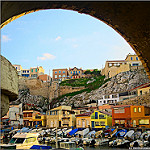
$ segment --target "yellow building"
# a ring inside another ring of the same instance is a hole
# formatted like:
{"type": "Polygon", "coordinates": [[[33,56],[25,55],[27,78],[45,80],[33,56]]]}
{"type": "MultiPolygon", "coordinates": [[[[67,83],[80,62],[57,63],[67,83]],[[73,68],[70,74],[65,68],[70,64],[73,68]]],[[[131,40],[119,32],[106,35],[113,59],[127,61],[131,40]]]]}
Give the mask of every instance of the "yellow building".
{"type": "Polygon", "coordinates": [[[139,89],[137,89],[138,96],[145,94],[146,94],[150,93],[150,83],[147,83],[142,86],[144,87],[140,87],[139,89]]]}
{"type": "Polygon", "coordinates": [[[24,126],[35,126],[36,125],[41,126],[45,126],[46,124],[46,115],[44,115],[37,111],[31,110],[26,110],[24,111],[23,112],[23,122],[24,126]]]}
{"type": "Polygon", "coordinates": [[[33,114],[32,120],[33,122],[33,126],[34,126],[39,124],[39,126],[46,126],[46,115],[44,115],[40,113],[37,113],[33,114]]]}
{"type": "Polygon", "coordinates": [[[70,106],[60,106],[58,107],[47,111],[46,113],[47,127],[68,127],[75,126],[75,115],[74,111],[72,111],[70,106]]]}
{"type": "Polygon", "coordinates": [[[94,110],[95,111],[87,112],[82,114],[76,115],[76,127],[79,128],[87,128],[89,127],[93,129],[98,129],[105,128],[107,126],[112,126],[112,118],[110,113],[106,112],[105,112],[94,110]]]}
{"type": "Polygon", "coordinates": [[[129,53],[126,57],[126,59],[124,60],[118,60],[106,61],[104,69],[102,69],[102,75],[104,75],[109,78],[110,78],[120,73],[121,72],[125,72],[131,70],[142,68],[143,68],[142,64],[137,55],[135,54],[131,54],[129,53]]]}
{"type": "Polygon", "coordinates": [[[38,66],[40,67],[31,67],[30,70],[30,77],[32,78],[36,78],[40,75],[43,75],[44,74],[44,70],[42,66],[38,66]]]}
{"type": "Polygon", "coordinates": [[[86,128],[90,127],[91,121],[91,116],[92,112],[87,112],[82,114],[76,115],[76,128],[86,128]]]}
{"type": "Polygon", "coordinates": [[[13,66],[15,67],[18,73],[18,75],[22,76],[21,75],[22,67],[23,66],[14,64],[13,66]]]}
{"type": "Polygon", "coordinates": [[[94,111],[91,115],[91,127],[92,129],[101,128],[105,128],[107,126],[112,126],[112,117],[110,113],[106,112],[98,111],[94,111]]]}

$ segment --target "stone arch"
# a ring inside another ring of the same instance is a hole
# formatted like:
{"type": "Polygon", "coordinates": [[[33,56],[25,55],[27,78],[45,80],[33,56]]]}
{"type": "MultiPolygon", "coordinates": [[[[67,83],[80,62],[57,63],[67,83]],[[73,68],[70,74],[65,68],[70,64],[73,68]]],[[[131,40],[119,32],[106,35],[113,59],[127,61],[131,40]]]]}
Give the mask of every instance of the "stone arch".
{"type": "Polygon", "coordinates": [[[56,1],[50,2],[52,1],[34,2],[13,2],[9,2],[5,1],[7,2],[2,2],[2,15],[1,28],[13,20],[23,15],[40,10],[49,9],[64,9],[78,11],[76,12],[87,14],[92,16],[102,21],[113,28],[116,31],[126,40],[136,53],[140,59],[150,79],[150,56],[149,52],[150,46],[150,11],[150,3],[148,2],[93,2],[87,2],[65,1],[56,1]]]}

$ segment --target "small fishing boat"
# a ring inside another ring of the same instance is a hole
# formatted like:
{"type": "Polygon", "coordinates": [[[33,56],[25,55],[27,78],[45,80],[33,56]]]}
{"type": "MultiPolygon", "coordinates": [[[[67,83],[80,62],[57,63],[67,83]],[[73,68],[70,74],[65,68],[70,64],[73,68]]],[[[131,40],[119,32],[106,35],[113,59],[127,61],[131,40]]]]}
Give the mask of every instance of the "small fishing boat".
{"type": "Polygon", "coordinates": [[[114,135],[117,137],[124,137],[127,132],[127,130],[125,129],[123,129],[119,131],[114,135]]]}
{"type": "Polygon", "coordinates": [[[95,146],[100,146],[108,144],[109,140],[108,138],[101,138],[99,139],[95,139],[96,143],[95,142],[95,146]]]}
{"type": "Polygon", "coordinates": [[[60,148],[67,149],[75,148],[76,146],[75,142],[60,142],[60,148]]]}
{"type": "Polygon", "coordinates": [[[30,149],[31,146],[36,145],[40,145],[38,141],[38,139],[37,139],[39,134],[37,133],[18,133],[14,135],[8,144],[2,144],[1,147],[3,148],[8,146],[6,145],[10,145],[14,146],[13,145],[17,147],[14,149],[30,149]]]}
{"type": "Polygon", "coordinates": [[[127,147],[127,149],[130,145],[129,146],[130,142],[130,141],[123,138],[121,139],[117,139],[110,142],[109,141],[109,146],[112,147],[123,147],[123,148],[127,147]]]}
{"type": "Polygon", "coordinates": [[[131,131],[128,131],[124,137],[125,139],[134,140],[132,136],[134,134],[134,130],[129,130],[131,131]]]}
{"type": "Polygon", "coordinates": [[[137,139],[139,140],[136,140],[130,143],[130,146],[131,148],[136,147],[141,147],[139,148],[147,147],[149,143],[148,141],[141,140],[137,139]]]}

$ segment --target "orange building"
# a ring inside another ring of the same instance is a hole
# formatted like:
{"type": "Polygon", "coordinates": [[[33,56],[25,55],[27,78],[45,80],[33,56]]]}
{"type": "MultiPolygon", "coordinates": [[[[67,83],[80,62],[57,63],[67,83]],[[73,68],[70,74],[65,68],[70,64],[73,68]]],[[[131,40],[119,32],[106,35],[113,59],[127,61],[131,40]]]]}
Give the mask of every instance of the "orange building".
{"type": "Polygon", "coordinates": [[[150,128],[150,107],[142,106],[123,105],[117,105],[119,106],[114,106],[112,109],[112,124],[113,126],[118,125],[128,127],[141,127],[150,128]]]}
{"type": "Polygon", "coordinates": [[[64,80],[68,79],[68,69],[66,68],[64,69],[53,69],[53,80],[64,80]]]}
{"type": "Polygon", "coordinates": [[[26,126],[33,126],[37,125],[41,126],[45,126],[46,122],[46,115],[42,115],[40,112],[32,110],[26,110],[24,111],[23,112],[23,125],[26,126]]]}
{"type": "Polygon", "coordinates": [[[141,127],[150,128],[150,107],[144,106],[132,106],[130,107],[131,111],[131,115],[132,127],[137,127],[135,126],[141,127]]]}
{"type": "Polygon", "coordinates": [[[50,82],[51,81],[51,77],[49,75],[45,74],[43,75],[39,75],[37,79],[39,79],[43,81],[44,82],[50,82]]]}
{"type": "Polygon", "coordinates": [[[112,126],[118,125],[128,127],[132,126],[131,125],[131,116],[130,105],[117,105],[119,106],[114,106],[112,109],[112,126]]]}

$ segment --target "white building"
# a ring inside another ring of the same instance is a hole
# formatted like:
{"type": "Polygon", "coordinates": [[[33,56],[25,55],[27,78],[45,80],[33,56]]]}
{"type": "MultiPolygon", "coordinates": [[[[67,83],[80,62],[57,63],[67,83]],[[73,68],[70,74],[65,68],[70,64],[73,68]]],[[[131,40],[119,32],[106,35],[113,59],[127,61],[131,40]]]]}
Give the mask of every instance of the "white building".
{"type": "Polygon", "coordinates": [[[108,95],[107,93],[107,95],[103,95],[103,98],[99,100],[98,101],[98,106],[100,106],[106,104],[114,104],[118,102],[119,100],[119,94],[118,93],[116,94],[112,94],[108,95]]]}
{"type": "Polygon", "coordinates": [[[18,124],[23,125],[23,114],[22,107],[22,103],[18,104],[20,105],[10,105],[9,110],[9,115],[10,125],[20,125],[18,124]]]}

